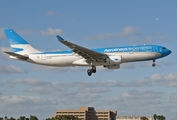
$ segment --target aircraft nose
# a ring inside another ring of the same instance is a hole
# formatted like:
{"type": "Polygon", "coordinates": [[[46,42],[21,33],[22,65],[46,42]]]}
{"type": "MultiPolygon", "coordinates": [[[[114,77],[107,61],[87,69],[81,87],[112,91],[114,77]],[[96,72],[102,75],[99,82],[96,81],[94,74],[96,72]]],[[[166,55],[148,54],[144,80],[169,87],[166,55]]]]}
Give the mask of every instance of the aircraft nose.
{"type": "Polygon", "coordinates": [[[164,53],[166,53],[164,55],[166,56],[172,53],[172,51],[167,49],[164,53]]]}
{"type": "Polygon", "coordinates": [[[171,49],[170,51],[169,49],[167,52],[168,55],[172,53],[171,49]]]}

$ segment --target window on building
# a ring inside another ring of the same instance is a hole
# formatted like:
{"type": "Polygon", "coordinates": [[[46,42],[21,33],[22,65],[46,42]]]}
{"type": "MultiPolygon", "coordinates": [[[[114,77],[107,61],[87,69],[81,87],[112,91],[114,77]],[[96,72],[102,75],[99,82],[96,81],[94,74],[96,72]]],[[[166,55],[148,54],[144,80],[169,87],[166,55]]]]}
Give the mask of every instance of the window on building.
{"type": "Polygon", "coordinates": [[[103,114],[103,112],[98,112],[98,114],[103,114]]]}

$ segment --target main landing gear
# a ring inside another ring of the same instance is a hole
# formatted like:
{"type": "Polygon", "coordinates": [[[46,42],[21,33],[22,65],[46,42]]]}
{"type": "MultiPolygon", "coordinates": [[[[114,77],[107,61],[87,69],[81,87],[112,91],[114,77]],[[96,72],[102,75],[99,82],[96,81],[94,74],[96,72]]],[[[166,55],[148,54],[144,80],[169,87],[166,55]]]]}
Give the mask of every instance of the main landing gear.
{"type": "Polygon", "coordinates": [[[155,61],[154,59],[153,62],[152,66],[155,67],[156,66],[155,61]]]}
{"type": "Polygon", "coordinates": [[[93,74],[91,73],[96,73],[96,67],[94,66],[92,66],[92,68],[87,70],[88,76],[91,76],[93,74]]]}

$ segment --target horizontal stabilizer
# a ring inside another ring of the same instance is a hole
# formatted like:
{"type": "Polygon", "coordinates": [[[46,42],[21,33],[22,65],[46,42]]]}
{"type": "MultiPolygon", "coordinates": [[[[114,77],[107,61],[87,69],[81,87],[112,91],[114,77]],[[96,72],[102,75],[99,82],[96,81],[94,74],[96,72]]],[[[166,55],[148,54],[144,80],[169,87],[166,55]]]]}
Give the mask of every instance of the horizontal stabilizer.
{"type": "Polygon", "coordinates": [[[10,52],[5,52],[5,53],[17,58],[24,60],[27,60],[29,57],[26,55],[21,55],[16,53],[10,52]]]}

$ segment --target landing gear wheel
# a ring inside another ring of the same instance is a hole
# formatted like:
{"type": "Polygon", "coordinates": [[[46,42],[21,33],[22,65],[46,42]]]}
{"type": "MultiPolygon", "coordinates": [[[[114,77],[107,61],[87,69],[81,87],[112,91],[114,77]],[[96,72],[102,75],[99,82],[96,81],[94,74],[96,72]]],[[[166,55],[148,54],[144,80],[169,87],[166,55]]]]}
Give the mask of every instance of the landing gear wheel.
{"type": "Polygon", "coordinates": [[[153,62],[152,66],[155,67],[156,66],[155,61],[154,59],[153,62]]]}
{"type": "Polygon", "coordinates": [[[92,70],[90,69],[87,70],[88,76],[91,76],[92,74],[92,70]]]}
{"type": "Polygon", "coordinates": [[[154,63],[151,65],[154,67],[157,65],[154,63]]]}
{"type": "Polygon", "coordinates": [[[92,66],[92,72],[95,73],[96,73],[96,67],[94,66],[92,66]]]}

